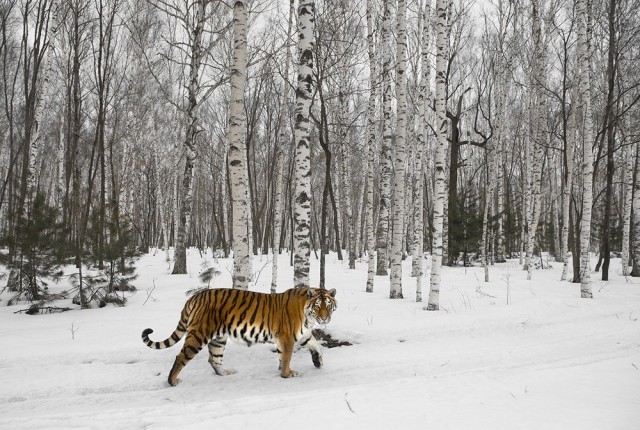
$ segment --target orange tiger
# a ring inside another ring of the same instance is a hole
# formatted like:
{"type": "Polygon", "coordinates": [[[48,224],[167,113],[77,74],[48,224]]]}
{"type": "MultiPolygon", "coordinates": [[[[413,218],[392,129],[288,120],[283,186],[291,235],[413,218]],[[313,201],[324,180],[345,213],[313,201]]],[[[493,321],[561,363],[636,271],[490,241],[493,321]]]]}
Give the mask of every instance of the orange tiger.
{"type": "Polygon", "coordinates": [[[208,343],[209,362],[217,375],[228,375],[236,372],[222,368],[222,358],[228,337],[245,341],[250,346],[255,343],[273,342],[277,346],[282,377],[286,378],[298,375],[290,367],[291,356],[295,346],[306,346],[310,351],[314,365],[318,368],[323,364],[321,348],[311,331],[315,323],[325,324],[329,322],[337,305],[335,288],[330,290],[315,288],[293,288],[278,294],[268,294],[236,289],[212,289],[201,291],[188,299],[182,311],[179,323],[170,337],[159,343],[148,339],[153,330],[148,328],[142,332],[142,340],[151,349],[163,349],[173,346],[187,333],[183,348],[176,358],[168,377],[168,382],[172,387],[179,383],[178,375],[184,366],[208,343]]]}

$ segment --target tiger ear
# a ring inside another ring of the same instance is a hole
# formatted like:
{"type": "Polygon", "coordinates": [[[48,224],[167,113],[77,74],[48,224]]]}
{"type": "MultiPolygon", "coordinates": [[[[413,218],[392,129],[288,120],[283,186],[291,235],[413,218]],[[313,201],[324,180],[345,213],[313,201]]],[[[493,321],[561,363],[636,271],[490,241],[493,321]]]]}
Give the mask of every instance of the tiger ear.
{"type": "Polygon", "coordinates": [[[315,293],[313,289],[309,288],[307,292],[307,298],[310,299],[314,297],[315,295],[315,293]]]}
{"type": "Polygon", "coordinates": [[[335,297],[336,296],[336,292],[337,292],[335,288],[332,289],[328,291],[331,297],[335,297]]]}

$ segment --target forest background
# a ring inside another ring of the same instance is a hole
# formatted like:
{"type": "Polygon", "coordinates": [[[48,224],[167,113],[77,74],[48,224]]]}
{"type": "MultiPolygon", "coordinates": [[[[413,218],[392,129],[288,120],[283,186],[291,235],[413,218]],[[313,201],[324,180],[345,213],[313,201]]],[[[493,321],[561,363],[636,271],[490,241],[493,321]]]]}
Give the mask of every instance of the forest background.
{"type": "MultiPolygon", "coordinates": [[[[421,302],[423,277],[429,277],[428,309],[439,310],[440,266],[484,265],[486,281],[492,264],[518,257],[529,279],[548,264],[542,250],[565,265],[561,278],[580,283],[581,297],[590,298],[592,268],[609,278],[611,254],[622,256],[623,275],[640,276],[640,178],[638,174],[640,76],[638,0],[535,0],[531,1],[399,0],[278,2],[266,0],[224,2],[201,0],[1,0],[0,234],[10,302],[35,302],[34,312],[42,311],[48,302],[63,296],[49,292],[48,283],[62,275],[61,266],[76,265],[72,290],[63,292],[82,308],[125,303],[124,292],[133,288],[136,256],[152,247],[162,248],[173,261],[173,273],[185,273],[188,246],[234,258],[233,287],[245,289],[260,269],[251,267],[251,255],[290,251],[295,286],[308,285],[310,255],[320,260],[320,286],[324,286],[325,256],[333,250],[353,268],[360,257],[369,263],[366,291],[374,289],[375,276],[390,276],[390,298],[402,298],[402,259],[412,256],[417,300],[421,302]],[[589,255],[597,251],[600,261],[590,268],[589,255]],[[422,267],[425,254],[431,261],[428,272],[422,267]]],[[[277,258],[273,258],[273,291],[277,286],[277,258]]]]}

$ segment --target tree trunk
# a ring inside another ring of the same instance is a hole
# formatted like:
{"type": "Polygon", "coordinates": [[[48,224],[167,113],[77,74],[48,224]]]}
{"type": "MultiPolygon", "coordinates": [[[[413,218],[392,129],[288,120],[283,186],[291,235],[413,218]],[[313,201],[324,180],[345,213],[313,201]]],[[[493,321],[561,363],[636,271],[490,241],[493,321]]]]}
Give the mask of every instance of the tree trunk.
{"type": "Polygon", "coordinates": [[[341,134],[340,140],[341,166],[344,204],[345,214],[343,225],[346,225],[347,233],[347,242],[346,246],[349,262],[349,269],[355,269],[356,252],[355,245],[355,230],[351,194],[351,190],[350,157],[348,133],[349,131],[347,114],[348,100],[344,93],[340,90],[339,95],[340,111],[339,118],[341,134]]]}
{"type": "Polygon", "coordinates": [[[581,298],[592,298],[590,275],[590,243],[593,191],[593,150],[592,125],[590,70],[590,48],[587,34],[589,23],[586,0],[576,0],[576,7],[578,39],[577,52],[578,57],[577,64],[580,69],[580,99],[582,118],[583,162],[582,166],[583,180],[583,207],[582,212],[580,245],[581,243],[581,267],[580,271],[581,285],[581,298]]]}
{"type": "Polygon", "coordinates": [[[233,254],[233,288],[247,290],[251,275],[251,253],[249,239],[249,232],[251,228],[248,217],[250,209],[248,199],[248,184],[245,129],[244,91],[246,86],[247,16],[243,0],[236,0],[233,9],[233,22],[234,32],[229,113],[229,153],[228,157],[231,188],[231,204],[233,216],[232,238],[233,254]]]}
{"type": "Polygon", "coordinates": [[[579,91],[579,75],[577,72],[574,80],[576,81],[573,86],[571,100],[572,106],[568,121],[566,143],[564,154],[564,161],[565,167],[563,197],[563,213],[562,217],[563,221],[561,247],[561,253],[564,258],[563,270],[561,276],[561,281],[566,280],[571,254],[571,249],[569,245],[570,223],[569,221],[573,182],[574,156],[574,149],[576,140],[577,122],[577,115],[579,91]]]}
{"type": "Polygon", "coordinates": [[[634,277],[640,277],[640,176],[638,172],[640,152],[636,143],[636,149],[634,166],[634,170],[632,174],[633,189],[632,206],[633,221],[632,226],[633,231],[632,250],[631,254],[633,267],[630,274],[634,277]]]}
{"type": "Polygon", "coordinates": [[[429,298],[427,310],[439,310],[439,297],[441,278],[443,222],[444,215],[445,185],[445,176],[447,141],[446,89],[447,43],[447,0],[437,0],[436,7],[437,18],[436,23],[436,30],[437,34],[436,43],[436,92],[435,96],[436,134],[437,142],[435,160],[435,175],[433,220],[433,248],[429,298]]]}
{"type": "Polygon", "coordinates": [[[380,158],[380,190],[376,245],[377,249],[377,264],[376,275],[387,276],[388,272],[389,257],[388,253],[389,221],[391,186],[392,158],[391,154],[393,138],[391,125],[392,107],[391,74],[392,67],[391,42],[391,0],[383,0],[383,6],[384,10],[383,14],[382,41],[382,55],[383,115],[383,137],[380,158]]]}
{"type": "Polygon", "coordinates": [[[529,182],[528,191],[529,206],[526,213],[529,218],[527,223],[528,233],[525,265],[527,270],[527,279],[532,280],[533,265],[532,261],[536,235],[541,209],[541,183],[542,161],[544,157],[544,125],[546,121],[546,107],[544,91],[545,49],[541,29],[540,16],[541,12],[539,0],[532,1],[534,53],[531,68],[530,132],[528,148],[529,156],[527,160],[529,182]]]}
{"type": "Polygon", "coordinates": [[[288,25],[287,32],[287,45],[284,72],[282,84],[282,100],[278,120],[278,129],[279,133],[277,142],[275,144],[275,161],[276,167],[275,172],[276,180],[275,178],[274,226],[272,256],[272,270],[271,293],[275,293],[277,287],[278,265],[278,259],[280,252],[280,238],[282,227],[283,201],[282,191],[284,167],[284,157],[283,150],[287,136],[285,122],[288,102],[289,72],[289,67],[291,56],[291,51],[289,45],[291,38],[294,11],[295,9],[294,0],[290,0],[288,25]]]}
{"type": "Polygon", "coordinates": [[[295,227],[294,236],[294,287],[309,287],[310,231],[310,210],[311,184],[309,126],[309,111],[311,106],[313,89],[312,73],[313,69],[314,37],[314,24],[315,2],[302,0],[299,5],[298,10],[299,39],[298,46],[299,61],[298,66],[298,84],[296,92],[296,103],[294,136],[295,146],[295,199],[294,222],[295,227]]]}
{"type": "Polygon", "coordinates": [[[377,137],[376,116],[377,109],[376,100],[378,95],[377,66],[374,37],[375,28],[373,0],[367,0],[367,32],[369,67],[369,92],[367,126],[367,189],[366,212],[368,268],[367,275],[366,292],[373,292],[375,269],[375,246],[374,223],[374,168],[377,137]]]}
{"type": "Polygon", "coordinates": [[[625,146],[624,156],[625,162],[623,180],[624,193],[623,216],[622,249],[621,255],[622,269],[623,276],[629,276],[629,247],[631,228],[631,212],[633,197],[633,182],[635,162],[637,159],[637,155],[632,153],[630,146],[625,146]]]}
{"type": "Polygon", "coordinates": [[[394,208],[391,257],[391,276],[390,299],[396,299],[403,298],[402,289],[402,246],[404,233],[405,201],[405,165],[407,109],[406,94],[406,46],[407,42],[406,31],[406,15],[407,5],[406,0],[399,0],[397,14],[397,53],[396,72],[397,120],[395,147],[394,178],[394,208]]]}
{"type": "MultiPolygon", "coordinates": [[[[33,74],[34,78],[31,82],[32,86],[32,90],[35,95],[35,99],[30,100],[35,104],[30,108],[34,110],[30,121],[25,121],[25,138],[29,137],[28,164],[28,168],[26,172],[26,195],[24,201],[25,206],[24,213],[30,214],[31,207],[35,192],[37,179],[36,170],[39,160],[41,123],[43,110],[52,72],[52,53],[58,28],[58,15],[60,6],[53,2],[49,6],[49,17],[48,21],[45,25],[46,30],[42,38],[34,43],[40,48],[34,51],[34,66],[33,74]],[[36,78],[38,74],[38,70],[35,66],[35,64],[39,64],[39,68],[44,71],[41,87],[37,89],[37,83],[36,78]],[[49,37],[49,31],[51,31],[51,36],[49,37]],[[38,55],[42,56],[39,60],[38,55]]],[[[25,76],[26,80],[31,76],[25,76]]]]}
{"type": "Polygon", "coordinates": [[[196,111],[197,103],[196,94],[199,85],[198,81],[199,71],[203,54],[202,49],[202,35],[205,18],[205,12],[207,0],[197,0],[195,23],[191,37],[188,93],[187,124],[184,143],[186,156],[185,168],[182,177],[181,195],[183,196],[178,222],[178,227],[174,257],[174,266],[172,274],[187,274],[186,257],[187,236],[190,231],[192,211],[193,189],[197,155],[196,137],[198,129],[198,116],[196,111]]]}
{"type": "Polygon", "coordinates": [[[604,212],[604,220],[602,234],[603,265],[602,266],[602,280],[606,282],[609,278],[611,213],[613,189],[613,179],[615,171],[614,159],[615,137],[614,98],[616,75],[616,69],[614,66],[616,51],[616,33],[615,28],[616,0],[609,0],[609,35],[608,54],[607,71],[608,91],[605,118],[606,123],[607,145],[606,186],[604,212]]]}
{"type": "Polygon", "coordinates": [[[414,221],[413,271],[412,275],[416,276],[416,302],[422,302],[422,290],[424,242],[424,224],[423,220],[424,204],[424,157],[427,139],[427,110],[430,105],[431,96],[430,89],[430,66],[428,57],[431,23],[431,11],[430,0],[426,0],[424,11],[420,11],[422,17],[421,74],[418,98],[418,111],[419,121],[416,154],[416,198],[414,204],[414,221]]]}

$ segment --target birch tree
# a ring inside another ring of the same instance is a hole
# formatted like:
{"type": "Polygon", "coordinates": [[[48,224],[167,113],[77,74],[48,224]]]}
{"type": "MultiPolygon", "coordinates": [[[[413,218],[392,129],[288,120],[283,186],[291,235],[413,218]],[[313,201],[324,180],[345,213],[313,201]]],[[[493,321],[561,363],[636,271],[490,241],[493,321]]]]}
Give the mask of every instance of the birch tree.
{"type": "Polygon", "coordinates": [[[636,146],[634,165],[634,169],[632,185],[633,190],[632,205],[632,212],[633,216],[632,225],[632,249],[631,253],[632,259],[632,265],[631,276],[638,277],[640,276],[640,175],[638,175],[639,157],[638,146],[636,146]]]}
{"type": "Polygon", "coordinates": [[[348,96],[343,92],[349,85],[347,76],[342,76],[341,79],[343,81],[342,88],[338,95],[340,107],[339,109],[340,147],[341,161],[339,164],[341,168],[341,176],[343,187],[342,195],[344,200],[345,215],[343,221],[346,226],[347,232],[347,242],[346,246],[349,263],[349,269],[355,269],[356,252],[355,231],[351,190],[352,181],[350,157],[348,106],[348,96]]]}
{"type": "Polygon", "coordinates": [[[381,32],[382,72],[382,142],[380,156],[380,193],[376,243],[377,253],[377,265],[376,274],[380,276],[387,276],[389,260],[388,251],[389,221],[391,190],[391,171],[393,166],[391,153],[393,138],[391,123],[392,109],[392,97],[391,78],[392,62],[391,39],[391,0],[383,0],[383,23],[381,32]]]}
{"type": "Polygon", "coordinates": [[[447,143],[446,87],[446,77],[448,60],[447,55],[448,44],[447,37],[448,30],[447,19],[448,0],[436,0],[436,80],[435,107],[436,144],[435,161],[435,177],[434,192],[432,259],[430,281],[430,290],[427,310],[439,310],[439,298],[441,278],[443,225],[444,213],[444,201],[446,197],[445,178],[447,143]]]}
{"type": "Polygon", "coordinates": [[[589,23],[587,8],[587,0],[576,0],[576,6],[578,41],[577,48],[577,62],[580,72],[579,84],[581,113],[582,114],[581,123],[583,153],[582,170],[583,205],[580,236],[581,252],[581,298],[592,298],[590,275],[590,245],[593,192],[593,166],[591,92],[590,63],[590,47],[587,35],[589,23]]]}
{"type": "Polygon", "coordinates": [[[623,276],[627,276],[630,274],[629,265],[629,247],[631,228],[631,211],[633,199],[633,179],[636,154],[633,154],[630,146],[626,146],[624,152],[624,159],[626,160],[624,165],[623,184],[623,203],[623,214],[622,249],[621,253],[622,273],[623,276]]]}
{"type": "Polygon", "coordinates": [[[530,131],[527,148],[527,160],[528,194],[527,199],[529,203],[526,213],[528,230],[525,266],[527,270],[527,279],[531,281],[533,268],[532,260],[541,207],[541,178],[542,160],[544,156],[544,127],[546,115],[546,103],[543,91],[545,84],[545,50],[541,27],[541,15],[542,11],[540,0],[532,0],[532,35],[534,47],[530,76],[531,85],[529,105],[530,113],[530,131]]]}
{"type": "Polygon", "coordinates": [[[393,228],[391,248],[391,278],[390,299],[403,298],[402,289],[402,242],[404,234],[405,200],[404,184],[405,178],[405,154],[407,113],[406,90],[406,46],[407,42],[406,29],[406,13],[407,7],[406,0],[399,0],[397,14],[397,49],[396,72],[396,86],[397,106],[398,110],[395,145],[394,172],[394,205],[393,228]]]}
{"type": "Polygon", "coordinates": [[[232,242],[234,267],[233,272],[233,288],[246,290],[251,276],[251,258],[248,232],[250,227],[248,223],[248,188],[246,148],[244,132],[245,126],[244,92],[246,83],[246,64],[247,42],[246,38],[247,16],[244,1],[236,0],[233,7],[233,57],[231,69],[231,85],[229,113],[229,154],[228,158],[231,187],[231,200],[233,217],[232,242]]]}
{"type": "Polygon", "coordinates": [[[427,122],[427,110],[430,105],[430,78],[429,45],[431,22],[431,0],[426,0],[423,10],[419,11],[422,15],[421,60],[421,74],[418,98],[418,112],[419,122],[417,139],[416,162],[416,200],[414,204],[414,226],[413,267],[416,278],[416,302],[422,302],[423,253],[424,231],[423,218],[424,170],[424,156],[426,148],[427,122]]]}
{"type": "Polygon", "coordinates": [[[202,40],[205,18],[206,5],[208,0],[195,0],[193,4],[195,15],[192,22],[186,17],[185,22],[189,30],[189,73],[186,115],[187,120],[184,144],[185,156],[184,170],[182,176],[181,194],[183,198],[181,204],[179,216],[177,220],[178,228],[175,244],[174,263],[172,274],[187,274],[186,255],[187,236],[190,230],[192,213],[193,191],[193,186],[198,153],[196,140],[199,129],[199,120],[196,108],[198,104],[197,96],[199,87],[199,78],[202,60],[204,54],[202,48],[202,40]]]}
{"type": "Polygon", "coordinates": [[[282,224],[283,196],[282,196],[284,160],[283,148],[285,144],[287,133],[286,134],[285,120],[287,111],[286,107],[288,103],[289,87],[288,76],[289,78],[289,66],[291,59],[291,52],[290,45],[293,22],[293,18],[295,9],[294,0],[290,0],[286,44],[286,52],[283,79],[282,80],[282,98],[281,107],[278,117],[278,126],[279,134],[275,149],[275,191],[274,214],[274,226],[272,256],[272,270],[271,293],[275,293],[277,287],[278,265],[278,257],[280,253],[280,239],[282,224]]]}
{"type": "Polygon", "coordinates": [[[496,93],[496,119],[493,124],[497,150],[495,155],[497,207],[497,227],[496,262],[506,262],[504,246],[504,167],[503,163],[504,157],[505,126],[504,122],[507,98],[509,90],[508,69],[508,58],[509,54],[507,45],[508,41],[507,36],[509,25],[513,15],[513,11],[500,0],[498,2],[498,47],[496,63],[496,72],[495,76],[497,88],[496,93]]]}
{"type": "Polygon", "coordinates": [[[313,89],[313,82],[312,75],[313,67],[315,4],[315,0],[301,0],[298,9],[298,25],[299,29],[298,52],[298,79],[296,93],[295,126],[294,130],[295,152],[295,198],[294,221],[294,286],[297,288],[309,286],[310,243],[311,199],[311,179],[309,127],[309,111],[311,106],[313,89]]]}
{"type": "MultiPolygon", "coordinates": [[[[31,77],[31,94],[26,93],[24,97],[34,105],[27,107],[27,114],[25,118],[25,140],[29,141],[28,162],[28,168],[26,174],[26,195],[24,200],[26,213],[29,213],[36,186],[36,169],[39,163],[40,142],[42,125],[42,117],[46,95],[49,86],[52,73],[52,52],[54,48],[56,34],[58,26],[58,19],[59,5],[52,1],[48,3],[44,1],[37,4],[37,15],[33,53],[33,72],[31,76],[25,75],[25,82],[31,77]],[[37,78],[40,71],[44,74],[42,81],[38,86],[37,78]]],[[[26,15],[30,13],[28,2],[25,6],[26,15]]],[[[28,29],[24,28],[26,38],[28,34],[28,29]]],[[[26,16],[24,24],[28,24],[26,16]]],[[[26,66],[25,71],[30,70],[26,66]]],[[[29,87],[28,83],[25,88],[29,87]]]]}
{"type": "Polygon", "coordinates": [[[567,277],[571,256],[569,243],[570,206],[571,202],[573,183],[574,158],[577,124],[578,92],[580,75],[576,72],[571,98],[573,105],[572,109],[569,115],[564,158],[565,169],[563,185],[563,199],[562,218],[563,222],[561,244],[561,253],[563,256],[563,268],[561,276],[561,281],[565,281],[567,277]]]}
{"type": "Polygon", "coordinates": [[[377,136],[376,118],[377,106],[376,102],[378,94],[377,69],[377,61],[375,47],[375,39],[374,0],[367,0],[366,8],[367,26],[368,57],[369,61],[369,95],[367,113],[367,192],[366,209],[367,241],[368,267],[367,275],[366,292],[373,292],[375,269],[375,246],[374,223],[374,170],[377,136]]]}

